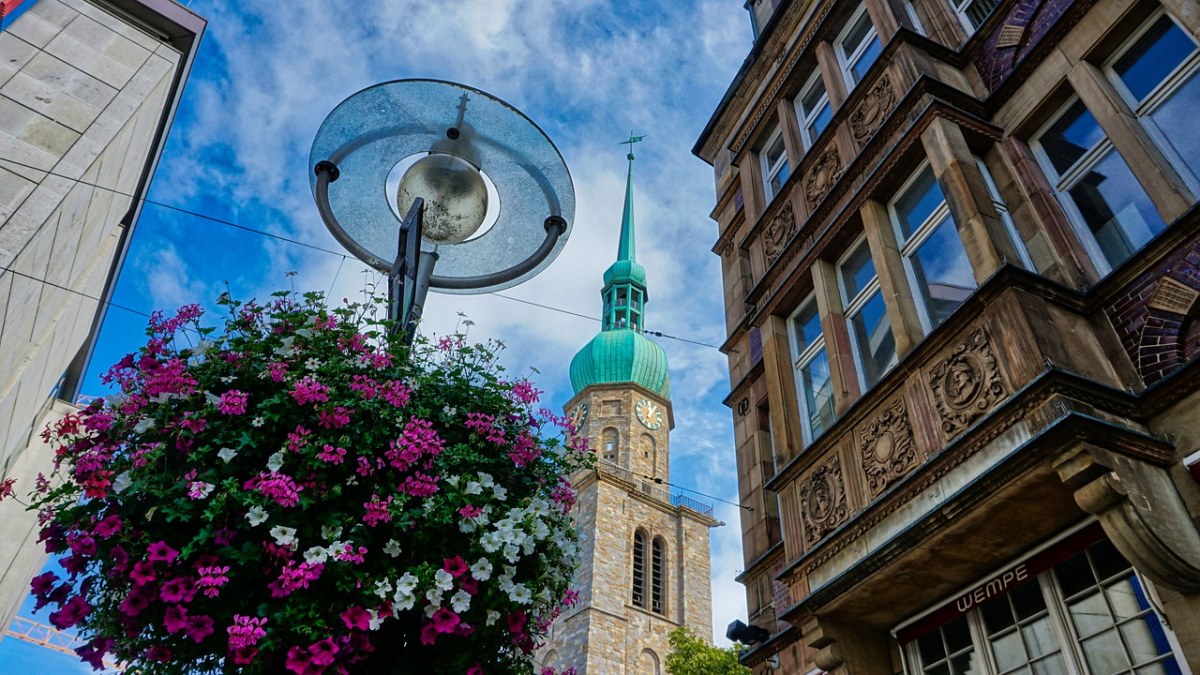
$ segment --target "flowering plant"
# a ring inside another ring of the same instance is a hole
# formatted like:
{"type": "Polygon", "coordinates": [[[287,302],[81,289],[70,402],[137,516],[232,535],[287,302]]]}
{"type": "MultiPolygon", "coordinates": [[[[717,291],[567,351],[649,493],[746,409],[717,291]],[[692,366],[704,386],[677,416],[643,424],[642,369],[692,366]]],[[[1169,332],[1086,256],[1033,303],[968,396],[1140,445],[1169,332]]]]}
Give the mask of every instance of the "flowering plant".
{"type": "Polygon", "coordinates": [[[55,449],[57,481],[39,475],[31,508],[39,508],[46,550],[60,555],[66,579],[47,571],[31,583],[39,606],[54,605],[49,621],[59,628],[75,627],[86,642],[78,654],[98,669],[106,653],[150,673],[331,673],[391,671],[479,675],[533,672],[531,653],[562,606],[576,600],[567,585],[578,562],[576,535],[569,514],[575,495],[566,477],[589,463],[587,448],[568,434],[569,422],[535,406],[540,394],[528,380],[506,380],[496,360],[499,344],[469,345],[461,333],[408,347],[360,304],[328,310],[315,294],[299,299],[283,292],[265,306],[221,298],[229,313],[222,331],[202,326],[199,306],[185,306],[171,319],[157,313],[149,322],[147,344],[112,367],[104,377],[121,391],[66,417],[42,434],[55,449]]]}

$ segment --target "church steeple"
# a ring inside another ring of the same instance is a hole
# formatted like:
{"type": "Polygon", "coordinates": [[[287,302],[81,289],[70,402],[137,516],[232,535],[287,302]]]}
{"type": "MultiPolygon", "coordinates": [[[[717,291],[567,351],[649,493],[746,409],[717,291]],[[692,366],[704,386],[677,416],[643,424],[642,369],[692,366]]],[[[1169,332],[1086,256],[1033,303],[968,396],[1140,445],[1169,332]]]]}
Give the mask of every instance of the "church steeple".
{"type": "Polygon", "coordinates": [[[634,159],[631,146],[644,138],[632,135],[625,143],[629,144],[626,191],[616,260],[608,267],[603,276],[602,303],[602,331],[574,357],[571,367],[571,378],[576,394],[591,384],[631,382],[641,385],[667,398],[670,392],[669,377],[665,353],[660,346],[644,336],[644,313],[648,297],[646,269],[635,260],[635,231],[632,172],[634,159]]]}

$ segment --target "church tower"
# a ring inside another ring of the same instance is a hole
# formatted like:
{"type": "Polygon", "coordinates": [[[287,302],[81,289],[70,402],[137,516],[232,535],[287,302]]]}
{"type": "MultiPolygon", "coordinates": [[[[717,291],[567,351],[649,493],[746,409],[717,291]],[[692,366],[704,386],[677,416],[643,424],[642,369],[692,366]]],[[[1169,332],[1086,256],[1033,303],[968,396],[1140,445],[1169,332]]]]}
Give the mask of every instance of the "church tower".
{"type": "Polygon", "coordinates": [[[709,528],[717,525],[710,507],[669,492],[669,431],[674,427],[669,375],[665,350],[644,335],[645,306],[649,300],[646,269],[636,261],[632,180],[632,144],[641,138],[631,136],[626,192],[617,258],[604,274],[602,330],[575,355],[569,371],[575,395],[564,407],[580,435],[586,436],[597,455],[597,468],[574,482],[579,493],[575,515],[581,531],[582,563],[575,580],[582,600],[556,620],[542,654],[543,664],[560,670],[572,665],[580,675],[663,675],[669,646],[668,633],[684,624],[708,641],[712,632],[709,545],[709,528]]]}

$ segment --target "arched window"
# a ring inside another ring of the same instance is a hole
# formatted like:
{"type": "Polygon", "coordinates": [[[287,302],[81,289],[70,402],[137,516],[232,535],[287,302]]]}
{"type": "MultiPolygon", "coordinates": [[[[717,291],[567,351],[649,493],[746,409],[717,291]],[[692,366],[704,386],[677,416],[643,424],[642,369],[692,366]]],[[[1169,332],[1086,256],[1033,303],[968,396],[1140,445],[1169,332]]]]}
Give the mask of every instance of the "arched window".
{"type": "Polygon", "coordinates": [[[665,543],[661,537],[655,537],[652,546],[651,575],[651,607],[653,612],[661,614],[665,613],[664,582],[665,554],[665,543]]]}
{"type": "Polygon", "coordinates": [[[638,663],[638,675],[660,675],[661,671],[659,659],[655,653],[649,649],[644,649],[639,656],[638,663]]]}
{"type": "Polygon", "coordinates": [[[655,439],[649,434],[642,434],[640,441],[641,450],[643,454],[644,465],[648,468],[650,473],[655,476],[660,476],[658,464],[658,455],[655,439]]]}
{"type": "Polygon", "coordinates": [[[616,429],[611,427],[603,430],[602,435],[602,458],[606,461],[612,463],[617,463],[619,444],[619,434],[616,429]]]}
{"type": "Polygon", "coordinates": [[[632,563],[632,601],[635,606],[646,608],[646,587],[645,568],[646,538],[642,530],[637,530],[634,536],[632,563]]]}

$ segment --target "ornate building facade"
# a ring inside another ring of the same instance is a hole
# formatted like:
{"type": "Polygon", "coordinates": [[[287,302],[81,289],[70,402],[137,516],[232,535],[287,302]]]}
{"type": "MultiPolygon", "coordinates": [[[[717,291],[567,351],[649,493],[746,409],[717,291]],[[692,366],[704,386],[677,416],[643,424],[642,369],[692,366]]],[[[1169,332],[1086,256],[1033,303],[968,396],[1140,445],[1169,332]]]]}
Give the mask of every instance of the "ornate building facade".
{"type": "Polygon", "coordinates": [[[747,511],[742,524],[750,622],[770,634],[742,656],[755,673],[944,673],[1200,673],[1200,359],[1200,120],[1200,6],[1193,0],[749,0],[756,43],[693,150],[715,169],[719,233],[712,250],[722,259],[739,486],[747,511]]]}
{"type": "Polygon", "coordinates": [[[586,437],[597,454],[596,468],[573,481],[579,493],[574,514],[581,532],[581,566],[575,581],[581,601],[556,620],[541,655],[544,665],[562,669],[573,666],[579,675],[663,675],[669,632],[679,626],[687,626],[708,641],[712,633],[709,528],[717,525],[711,507],[671,493],[662,486],[669,483],[669,432],[674,426],[667,358],[661,346],[644,336],[644,311],[649,299],[646,272],[635,257],[631,154],[617,260],[604,273],[602,331],[575,355],[569,371],[575,395],[564,408],[581,436],[586,437]]]}
{"type": "MultiPolygon", "coordinates": [[[[0,480],[16,479],[16,492],[28,491],[39,471],[49,475],[54,456],[36,433],[71,410],[78,384],[116,279],[205,26],[205,20],[171,0],[4,0],[0,5],[0,480]]],[[[46,556],[37,540],[36,515],[11,499],[0,505],[0,629],[9,625],[46,556]]]]}

